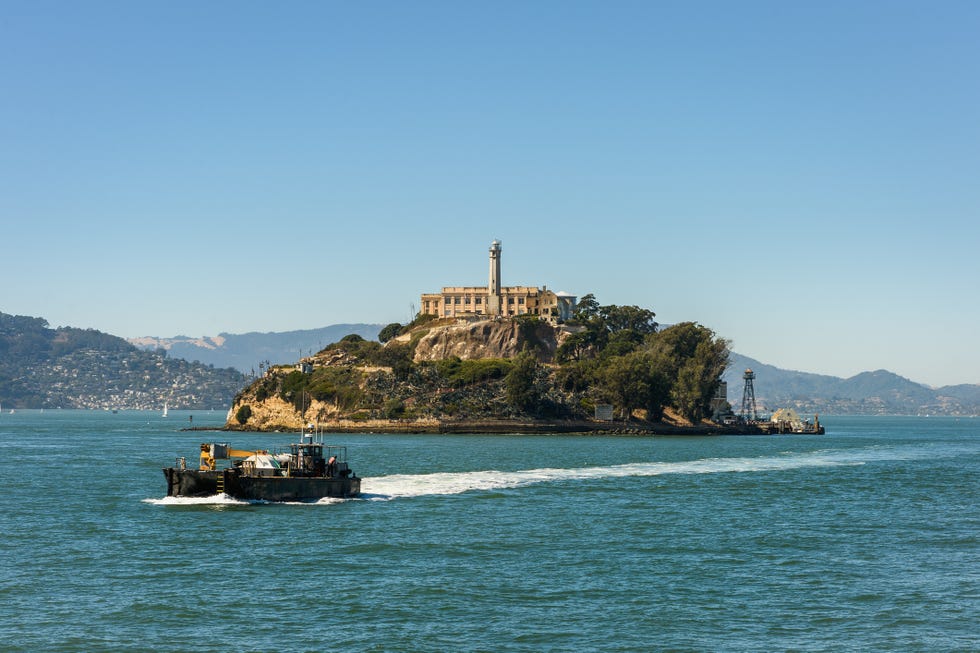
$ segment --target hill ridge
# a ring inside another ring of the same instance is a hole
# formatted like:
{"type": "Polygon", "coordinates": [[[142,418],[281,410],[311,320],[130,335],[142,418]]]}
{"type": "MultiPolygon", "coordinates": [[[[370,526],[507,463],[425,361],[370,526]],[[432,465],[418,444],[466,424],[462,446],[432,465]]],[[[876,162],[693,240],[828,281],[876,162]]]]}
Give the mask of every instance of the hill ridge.
{"type": "Polygon", "coordinates": [[[733,352],[731,364],[723,377],[728,383],[728,397],[735,411],[739,412],[744,386],[743,373],[748,367],[755,372],[754,388],[757,402],[768,410],[791,407],[802,413],[841,414],[877,414],[910,415],[925,414],[948,415],[980,415],[980,385],[963,384],[933,388],[911,380],[885,369],[864,371],[847,378],[778,368],[749,357],[733,352]]]}
{"type": "Polygon", "coordinates": [[[95,330],[70,327],[51,328],[45,319],[0,313],[0,403],[12,408],[160,409],[166,404],[171,408],[205,409],[227,407],[246,379],[240,372],[168,357],[159,351],[142,351],[121,338],[95,330]]]}

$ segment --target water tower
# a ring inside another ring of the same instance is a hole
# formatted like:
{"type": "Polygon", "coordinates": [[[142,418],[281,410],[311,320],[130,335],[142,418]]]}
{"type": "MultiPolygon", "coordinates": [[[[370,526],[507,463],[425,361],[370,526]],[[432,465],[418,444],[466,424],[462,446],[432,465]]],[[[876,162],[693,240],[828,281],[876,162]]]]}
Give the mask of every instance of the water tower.
{"type": "Polygon", "coordinates": [[[754,421],[758,419],[757,414],[753,382],[755,377],[754,372],[750,369],[746,369],[743,378],[745,383],[744,386],[741,410],[741,416],[742,420],[749,420],[754,421]]]}

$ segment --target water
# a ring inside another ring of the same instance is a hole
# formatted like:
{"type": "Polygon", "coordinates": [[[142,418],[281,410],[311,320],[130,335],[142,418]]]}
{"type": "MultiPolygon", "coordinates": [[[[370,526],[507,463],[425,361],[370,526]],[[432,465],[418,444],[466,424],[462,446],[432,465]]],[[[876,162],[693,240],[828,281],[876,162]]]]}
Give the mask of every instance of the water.
{"type": "MultiPolygon", "coordinates": [[[[828,435],[685,438],[482,435],[457,436],[359,435],[327,438],[348,445],[352,466],[364,478],[362,499],[290,505],[254,505],[225,500],[163,500],[166,485],[160,469],[182,455],[194,461],[201,440],[228,440],[238,448],[269,448],[292,440],[284,434],[211,434],[179,432],[191,413],[59,411],[21,411],[0,415],[0,651],[653,651],[980,651],[980,419],[826,418],[828,435]]],[[[221,424],[224,414],[194,413],[194,425],[221,424]]]]}

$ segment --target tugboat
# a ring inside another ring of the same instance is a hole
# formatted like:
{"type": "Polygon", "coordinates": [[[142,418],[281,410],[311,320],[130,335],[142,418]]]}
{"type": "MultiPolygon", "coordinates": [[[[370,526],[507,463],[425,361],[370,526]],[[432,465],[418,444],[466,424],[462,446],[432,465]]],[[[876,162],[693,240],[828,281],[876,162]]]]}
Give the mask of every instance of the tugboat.
{"type": "Polygon", "coordinates": [[[233,449],[226,443],[201,443],[199,469],[188,469],[185,457],[178,458],[174,467],[162,469],[168,484],[168,496],[183,497],[200,497],[224,494],[239,500],[276,502],[316,500],[327,497],[347,498],[359,496],[361,480],[348,466],[346,446],[324,445],[321,435],[303,433],[298,443],[291,444],[286,452],[274,453],[264,450],[249,451],[233,449]]]}

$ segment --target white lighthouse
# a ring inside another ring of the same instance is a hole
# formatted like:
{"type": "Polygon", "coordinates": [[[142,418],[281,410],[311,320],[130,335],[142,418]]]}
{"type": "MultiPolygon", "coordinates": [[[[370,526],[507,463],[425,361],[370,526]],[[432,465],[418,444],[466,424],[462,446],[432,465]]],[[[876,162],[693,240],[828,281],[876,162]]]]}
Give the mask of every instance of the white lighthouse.
{"type": "Polygon", "coordinates": [[[500,268],[500,255],[502,250],[500,240],[494,240],[489,249],[489,260],[490,266],[487,305],[487,314],[494,316],[501,316],[502,303],[501,299],[500,268]]]}

